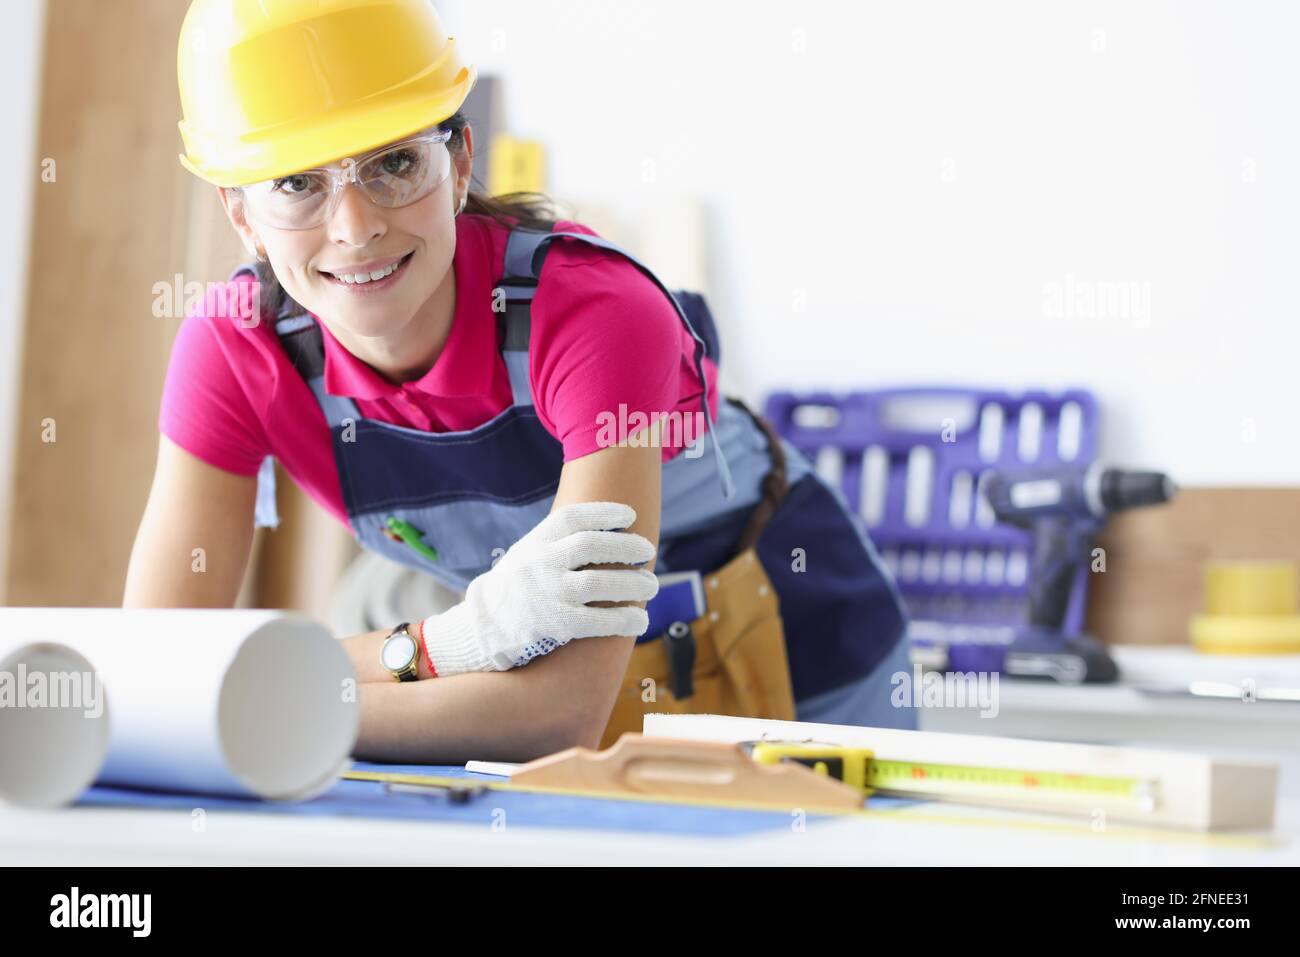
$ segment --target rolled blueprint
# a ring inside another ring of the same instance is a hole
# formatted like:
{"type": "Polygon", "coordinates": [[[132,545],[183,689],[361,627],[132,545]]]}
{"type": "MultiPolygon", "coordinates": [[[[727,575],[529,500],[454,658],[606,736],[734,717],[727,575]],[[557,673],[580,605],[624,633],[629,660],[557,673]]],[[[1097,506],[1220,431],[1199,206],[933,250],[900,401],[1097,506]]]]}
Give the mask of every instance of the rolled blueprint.
{"type": "Polygon", "coordinates": [[[71,803],[100,775],[107,754],[109,725],[106,696],[86,658],[68,646],[49,642],[28,643],[0,631],[0,801],[32,807],[55,807],[71,803]]]}
{"type": "MultiPolygon", "coordinates": [[[[107,751],[100,782],[152,789],[256,797],[277,800],[304,800],[325,791],[347,767],[359,727],[356,674],[340,642],[319,624],[282,611],[215,609],[0,608],[0,634],[5,641],[53,642],[69,646],[84,656],[99,676],[111,705],[107,751]]],[[[38,776],[60,759],[53,749],[21,752],[38,776]]]]}

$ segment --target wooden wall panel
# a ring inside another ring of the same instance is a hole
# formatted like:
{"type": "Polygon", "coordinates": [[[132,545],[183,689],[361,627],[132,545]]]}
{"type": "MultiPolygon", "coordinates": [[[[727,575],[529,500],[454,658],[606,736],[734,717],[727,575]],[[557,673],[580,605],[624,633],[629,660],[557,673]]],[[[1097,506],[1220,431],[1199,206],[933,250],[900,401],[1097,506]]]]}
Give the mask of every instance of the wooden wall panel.
{"type": "Polygon", "coordinates": [[[38,182],[34,196],[32,249],[18,418],[9,580],[6,599],[9,604],[117,604],[156,453],[158,396],[176,320],[152,315],[153,285],[180,271],[186,245],[188,176],[176,163],[178,106],[174,44],[186,4],[163,0],[108,4],[91,0],[50,0],[47,11],[36,176],[46,158],[54,162],[54,182],[38,182]],[[42,427],[52,421],[56,441],[43,442],[42,427]]]}
{"type": "Polygon", "coordinates": [[[1203,569],[1212,561],[1279,559],[1300,563],[1300,488],[1192,488],[1182,489],[1174,501],[1164,506],[1137,510],[1116,516],[1097,543],[1106,550],[1106,572],[1091,576],[1087,626],[1106,643],[1157,644],[1188,642],[1188,619],[1203,610],[1203,569]]]}
{"type": "MultiPolygon", "coordinates": [[[[170,348],[184,312],[157,318],[153,310],[156,282],[223,280],[240,260],[243,252],[211,188],[180,167],[175,45],[187,4],[184,0],[48,0],[37,153],[32,159],[33,176],[46,158],[54,162],[55,178],[36,187],[20,398],[9,572],[4,601],[13,605],[119,605],[130,551],[148,493],[156,456],[158,406],[170,348]],[[43,425],[53,422],[55,442],[43,442],[43,425]]],[[[240,603],[320,612],[346,556],[347,535],[285,479],[279,497],[286,520],[277,531],[258,533],[254,563],[240,603]]]]}

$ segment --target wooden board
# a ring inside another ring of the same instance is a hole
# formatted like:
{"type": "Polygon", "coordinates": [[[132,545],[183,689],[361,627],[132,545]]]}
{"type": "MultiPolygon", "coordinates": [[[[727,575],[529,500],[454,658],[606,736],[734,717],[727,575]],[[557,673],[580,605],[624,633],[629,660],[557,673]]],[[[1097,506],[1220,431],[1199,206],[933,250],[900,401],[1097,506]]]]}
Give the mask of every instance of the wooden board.
{"type": "Polygon", "coordinates": [[[863,806],[865,792],[798,764],[761,765],[731,743],[694,740],[676,740],[631,733],[624,733],[615,744],[601,752],[577,746],[521,765],[510,776],[510,785],[659,798],[703,799],[787,808],[858,810],[863,806]]]}
{"type": "Polygon", "coordinates": [[[29,280],[17,418],[7,605],[108,605],[120,602],[131,544],[144,506],[157,448],[158,402],[169,350],[179,319],[154,315],[155,287],[186,271],[190,176],[177,162],[179,108],[173,50],[186,5],[164,0],[109,4],[86,0],[50,0],[46,13],[37,150],[32,175],[40,174],[39,162],[53,161],[53,182],[38,181],[34,193],[29,280]],[[46,420],[55,425],[54,442],[43,431],[46,420]]]}

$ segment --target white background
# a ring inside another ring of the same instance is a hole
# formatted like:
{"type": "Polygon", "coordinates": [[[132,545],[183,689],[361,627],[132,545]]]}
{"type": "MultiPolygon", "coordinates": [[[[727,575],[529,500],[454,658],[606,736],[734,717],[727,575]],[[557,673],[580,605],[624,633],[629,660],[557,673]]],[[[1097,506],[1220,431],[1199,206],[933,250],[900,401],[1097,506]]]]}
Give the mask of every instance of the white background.
{"type": "Polygon", "coordinates": [[[480,69],[505,78],[507,127],[547,145],[553,193],[646,207],[658,196],[695,198],[707,205],[713,253],[710,293],[724,341],[724,385],[750,399],[781,387],[871,388],[897,384],[1082,385],[1098,391],[1104,406],[1103,454],[1114,462],[1168,469],[1184,484],[1295,484],[1300,482],[1300,311],[1295,290],[1300,248],[1300,3],[1062,3],[632,2],[441,1],[444,19],[480,69]],[[1045,291],[1073,283],[1135,283],[1149,295],[1149,312],[1050,315],[1045,291]]]}

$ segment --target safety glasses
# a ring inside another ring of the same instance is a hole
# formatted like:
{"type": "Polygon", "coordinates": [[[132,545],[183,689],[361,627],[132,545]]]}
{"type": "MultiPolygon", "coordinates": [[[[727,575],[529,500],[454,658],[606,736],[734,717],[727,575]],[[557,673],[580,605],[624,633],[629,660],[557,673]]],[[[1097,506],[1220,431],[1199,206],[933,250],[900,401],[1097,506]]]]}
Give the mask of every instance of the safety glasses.
{"type": "Polygon", "coordinates": [[[404,207],[426,197],[447,179],[451,168],[451,155],[445,144],[452,134],[452,130],[436,129],[376,150],[356,159],[350,158],[328,166],[304,171],[237,188],[244,198],[248,217],[271,228],[297,230],[314,228],[327,222],[337,208],[345,184],[356,184],[375,205],[388,208],[404,207]]]}

